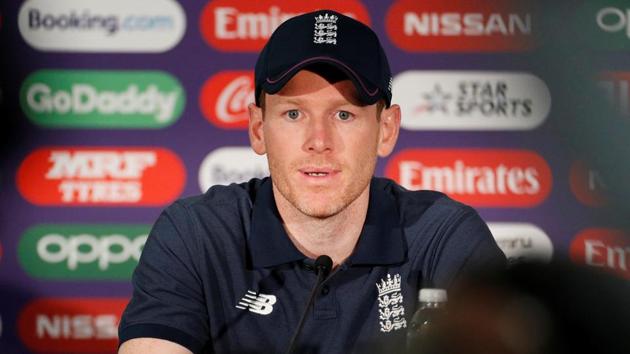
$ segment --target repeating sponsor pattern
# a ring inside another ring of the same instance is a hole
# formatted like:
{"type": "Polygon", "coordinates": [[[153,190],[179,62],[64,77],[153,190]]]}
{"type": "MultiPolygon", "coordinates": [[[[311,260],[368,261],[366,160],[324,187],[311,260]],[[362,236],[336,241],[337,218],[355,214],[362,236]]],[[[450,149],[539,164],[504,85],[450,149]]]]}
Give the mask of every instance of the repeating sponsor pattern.
{"type": "MultiPolygon", "coordinates": [[[[557,85],[530,61],[545,42],[538,42],[545,8],[535,8],[528,1],[476,1],[402,0],[378,1],[207,0],[201,3],[190,0],[25,0],[0,3],[3,64],[0,101],[7,110],[2,119],[19,128],[1,136],[9,141],[3,155],[0,183],[0,211],[4,217],[0,232],[0,284],[10,295],[0,303],[0,336],[15,352],[112,353],[116,350],[116,326],[130,294],[129,281],[152,224],[162,208],[177,199],[205,191],[212,186],[268,176],[267,160],[247,147],[248,105],[254,101],[253,68],[257,54],[276,27],[294,15],[326,7],[358,19],[376,30],[391,62],[393,102],[402,108],[402,128],[397,149],[378,164],[377,175],[390,177],[409,189],[435,189],[477,208],[511,263],[533,260],[545,262],[567,257],[577,264],[605,270],[630,280],[630,237],[609,213],[614,184],[592,159],[567,152],[555,132],[568,129],[557,85]]],[[[586,48],[622,58],[630,48],[630,6],[626,0],[579,1],[553,25],[579,39],[586,48]]],[[[619,59],[614,67],[599,69],[593,77],[593,102],[600,96],[611,104],[606,112],[589,112],[589,119],[597,126],[610,111],[618,122],[630,122],[630,65],[619,59]]],[[[380,332],[404,330],[409,315],[402,306],[400,275],[388,275],[376,286],[380,332]]],[[[278,298],[249,291],[235,299],[235,306],[256,316],[270,314],[278,298]]],[[[324,46],[336,46],[336,18],[313,18],[313,41],[324,46]]]]}

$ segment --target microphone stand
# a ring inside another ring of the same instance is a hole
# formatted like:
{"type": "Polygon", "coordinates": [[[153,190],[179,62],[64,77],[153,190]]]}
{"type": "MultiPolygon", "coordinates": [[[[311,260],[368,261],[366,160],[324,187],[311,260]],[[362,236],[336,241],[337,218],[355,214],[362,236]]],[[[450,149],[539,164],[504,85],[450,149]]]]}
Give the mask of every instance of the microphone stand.
{"type": "Polygon", "coordinates": [[[332,261],[330,257],[326,255],[320,255],[315,261],[315,265],[317,276],[317,281],[310,294],[307,304],[298,324],[298,326],[294,334],[291,339],[289,346],[285,354],[292,354],[295,348],[295,344],[298,337],[301,332],[306,318],[310,308],[313,302],[318,289],[321,284],[332,267],[332,261]]]}

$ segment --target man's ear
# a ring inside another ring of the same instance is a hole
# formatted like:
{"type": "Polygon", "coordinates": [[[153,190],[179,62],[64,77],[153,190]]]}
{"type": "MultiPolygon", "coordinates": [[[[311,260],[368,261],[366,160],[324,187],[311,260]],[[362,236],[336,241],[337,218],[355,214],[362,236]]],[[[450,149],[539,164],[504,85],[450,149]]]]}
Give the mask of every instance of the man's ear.
{"type": "Polygon", "coordinates": [[[253,102],[248,105],[249,119],[248,131],[250,142],[252,148],[257,154],[262,155],[266,153],[266,149],[264,140],[263,121],[263,115],[262,108],[255,105],[253,102]]]}
{"type": "Polygon", "coordinates": [[[381,112],[379,124],[380,124],[380,132],[377,150],[378,156],[385,157],[389,155],[393,150],[397,141],[399,133],[401,117],[401,111],[399,105],[394,104],[388,108],[384,108],[381,112]]]}

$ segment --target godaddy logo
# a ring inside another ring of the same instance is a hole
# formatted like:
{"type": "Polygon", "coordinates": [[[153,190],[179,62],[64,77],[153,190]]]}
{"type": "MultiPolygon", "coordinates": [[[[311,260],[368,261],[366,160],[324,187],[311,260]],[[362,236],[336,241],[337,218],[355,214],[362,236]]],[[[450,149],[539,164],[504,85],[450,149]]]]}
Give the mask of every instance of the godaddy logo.
{"type": "Polygon", "coordinates": [[[94,71],[40,70],[30,75],[22,85],[20,99],[22,108],[27,116],[37,124],[52,127],[115,128],[160,128],[171,124],[179,118],[184,107],[185,96],[183,88],[176,79],[166,73],[153,71],[94,71]]]}
{"type": "Polygon", "coordinates": [[[60,279],[125,279],[129,278],[139,259],[149,231],[149,226],[141,225],[39,225],[27,230],[20,242],[18,254],[22,265],[29,274],[37,278],[60,279]]]}

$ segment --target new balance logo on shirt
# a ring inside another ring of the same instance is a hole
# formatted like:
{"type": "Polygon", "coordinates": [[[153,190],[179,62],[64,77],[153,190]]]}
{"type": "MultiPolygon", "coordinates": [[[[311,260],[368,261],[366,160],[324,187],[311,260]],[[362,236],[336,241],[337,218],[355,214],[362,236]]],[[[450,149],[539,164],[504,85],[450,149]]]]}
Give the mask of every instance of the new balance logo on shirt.
{"type": "Polygon", "coordinates": [[[273,310],[273,306],[277,300],[276,295],[258,294],[254,291],[248,290],[244,297],[240,300],[236,306],[236,308],[245,310],[246,309],[257,314],[266,315],[270,314],[273,310]]]}

